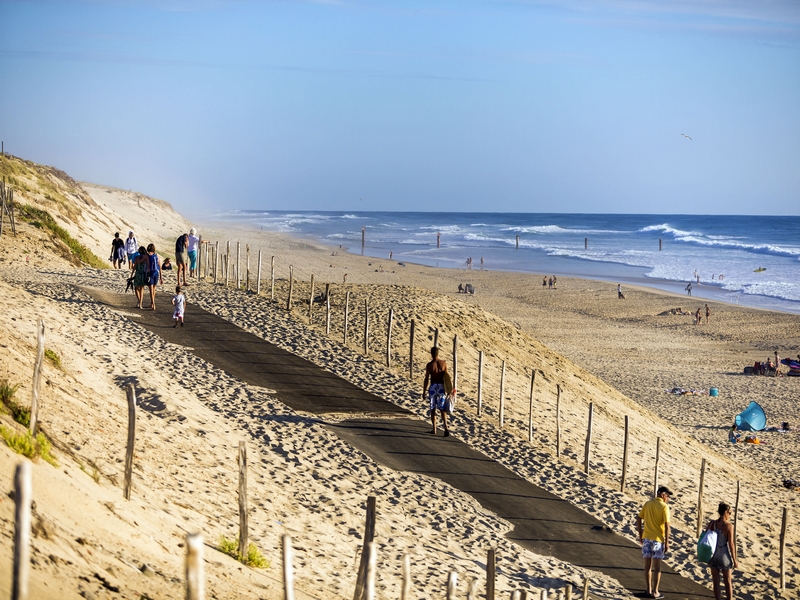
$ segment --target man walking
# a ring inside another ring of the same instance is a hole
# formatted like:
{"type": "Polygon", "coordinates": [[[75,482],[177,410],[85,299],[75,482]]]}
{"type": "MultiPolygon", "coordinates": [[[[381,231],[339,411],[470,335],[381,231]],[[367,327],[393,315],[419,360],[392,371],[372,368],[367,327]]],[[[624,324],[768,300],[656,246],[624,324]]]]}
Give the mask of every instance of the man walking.
{"type": "Polygon", "coordinates": [[[660,486],[657,490],[655,498],[647,502],[640,511],[636,520],[636,525],[640,542],[642,546],[642,555],[645,560],[644,568],[647,585],[647,597],[658,599],[665,597],[658,591],[661,577],[661,562],[668,550],[669,545],[670,521],[670,512],[667,504],[672,493],[666,486],[660,486]]]}
{"type": "Polygon", "coordinates": [[[692,284],[693,283],[689,282],[685,289],[687,292],[688,296],[691,296],[692,294],[692,284]]]}
{"type": "Polygon", "coordinates": [[[445,361],[438,358],[439,350],[438,346],[431,348],[431,355],[432,359],[426,366],[423,388],[423,398],[427,392],[429,400],[432,426],[431,434],[436,435],[437,428],[436,419],[436,410],[440,412],[443,424],[445,437],[450,436],[449,432],[446,409],[446,396],[444,383],[444,379],[447,368],[445,361]]]}

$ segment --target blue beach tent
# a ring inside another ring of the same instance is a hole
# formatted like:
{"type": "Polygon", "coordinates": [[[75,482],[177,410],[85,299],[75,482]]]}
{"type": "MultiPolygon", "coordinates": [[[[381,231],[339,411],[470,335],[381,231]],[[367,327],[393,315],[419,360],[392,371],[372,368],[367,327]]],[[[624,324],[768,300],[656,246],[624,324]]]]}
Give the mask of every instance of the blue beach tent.
{"type": "Polygon", "coordinates": [[[766,416],[762,407],[756,401],[751,401],[747,408],[735,417],[735,423],[738,430],[745,431],[760,431],[765,429],[766,425],[766,416]]]}

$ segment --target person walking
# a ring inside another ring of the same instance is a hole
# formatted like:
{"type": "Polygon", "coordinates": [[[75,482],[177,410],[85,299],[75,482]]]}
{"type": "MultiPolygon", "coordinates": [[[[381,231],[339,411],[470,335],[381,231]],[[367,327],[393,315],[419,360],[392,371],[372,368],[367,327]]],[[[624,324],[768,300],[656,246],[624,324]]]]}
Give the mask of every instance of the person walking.
{"type": "Polygon", "coordinates": [[[642,545],[642,555],[644,559],[644,568],[647,590],[647,597],[658,599],[665,597],[659,592],[661,573],[661,562],[669,549],[670,521],[670,511],[667,504],[673,493],[665,486],[660,486],[657,490],[655,497],[644,504],[636,519],[636,524],[639,540],[642,545]]]}
{"type": "Polygon", "coordinates": [[[705,311],[706,323],[708,323],[711,312],[709,307],[707,303],[705,305],[705,311]]]}
{"type": "Polygon", "coordinates": [[[132,261],[132,268],[134,268],[134,289],[138,304],[138,308],[142,310],[143,294],[143,290],[148,281],[148,276],[147,272],[148,266],[148,258],[147,251],[144,246],[140,246],[132,261]]]}
{"type": "Polygon", "coordinates": [[[732,573],[738,564],[733,536],[733,527],[730,522],[731,506],[721,501],[718,507],[718,519],[711,521],[706,529],[717,532],[717,544],[713,555],[708,564],[711,570],[714,594],[716,600],[722,600],[720,578],[724,582],[727,600],[733,600],[732,573]]]}
{"type": "Polygon", "coordinates": [[[199,247],[200,238],[198,237],[196,228],[191,228],[188,237],[188,245],[187,245],[189,264],[189,276],[192,278],[197,276],[197,255],[199,247]]]}
{"type": "Polygon", "coordinates": [[[182,328],[184,325],[184,317],[186,302],[185,297],[181,290],[181,286],[176,286],[175,294],[172,299],[172,303],[175,308],[174,309],[173,317],[174,323],[173,327],[177,327],[179,321],[182,328]]]}
{"type": "Polygon", "coordinates": [[[188,234],[182,234],[176,241],[175,251],[176,255],[177,274],[177,284],[181,286],[181,274],[183,274],[183,285],[187,286],[186,277],[186,268],[188,261],[188,254],[187,250],[188,246],[188,234]]]}
{"type": "Polygon", "coordinates": [[[125,251],[127,255],[130,270],[134,270],[135,266],[133,264],[137,254],[139,253],[139,246],[133,231],[129,231],[128,236],[125,241],[125,251]]]}
{"type": "Polygon", "coordinates": [[[151,300],[151,310],[155,312],[156,308],[155,298],[156,296],[156,285],[163,282],[161,276],[161,268],[160,259],[156,252],[155,246],[152,243],[147,246],[147,272],[148,276],[147,285],[148,286],[151,300]]]}
{"type": "Polygon", "coordinates": [[[689,282],[685,289],[687,292],[688,296],[691,296],[692,294],[692,284],[693,283],[689,282]]]}
{"type": "Polygon", "coordinates": [[[434,347],[430,350],[432,359],[426,366],[423,388],[423,399],[427,395],[429,400],[431,416],[432,428],[431,434],[435,436],[437,431],[436,418],[437,409],[441,414],[444,430],[444,437],[449,437],[449,432],[446,409],[447,403],[444,382],[444,375],[447,370],[446,362],[438,358],[439,351],[439,347],[434,347]]]}
{"type": "Polygon", "coordinates": [[[617,289],[618,295],[618,299],[625,299],[625,297],[622,291],[621,284],[618,284],[617,289]]]}
{"type": "Polygon", "coordinates": [[[119,232],[116,232],[112,241],[111,255],[111,259],[114,269],[121,269],[126,257],[124,249],[125,245],[123,240],[120,237],[119,232]]]}

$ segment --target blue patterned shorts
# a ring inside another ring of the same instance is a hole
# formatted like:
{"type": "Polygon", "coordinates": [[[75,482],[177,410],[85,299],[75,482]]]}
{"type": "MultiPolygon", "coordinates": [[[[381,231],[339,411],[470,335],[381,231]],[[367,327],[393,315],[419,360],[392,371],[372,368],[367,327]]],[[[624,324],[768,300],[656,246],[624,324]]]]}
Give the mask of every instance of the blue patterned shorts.
{"type": "Polygon", "coordinates": [[[646,539],[642,539],[642,554],[643,558],[647,558],[664,559],[664,548],[662,542],[646,539]]]}

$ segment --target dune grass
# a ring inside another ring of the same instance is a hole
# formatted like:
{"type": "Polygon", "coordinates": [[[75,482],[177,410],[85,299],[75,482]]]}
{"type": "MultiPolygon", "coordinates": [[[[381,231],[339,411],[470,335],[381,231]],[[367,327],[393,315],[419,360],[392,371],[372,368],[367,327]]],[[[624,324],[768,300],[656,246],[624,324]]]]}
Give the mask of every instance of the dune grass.
{"type": "Polygon", "coordinates": [[[41,458],[56,468],[58,464],[51,451],[51,446],[50,442],[42,432],[33,437],[28,429],[20,434],[0,424],[0,436],[13,451],[30,459],[41,458]]]}
{"type": "Polygon", "coordinates": [[[222,534],[218,547],[220,551],[228,555],[241,562],[247,566],[255,568],[270,568],[270,563],[252,542],[248,546],[246,556],[242,557],[238,551],[238,540],[228,538],[222,534]]]}
{"type": "Polygon", "coordinates": [[[58,225],[51,215],[46,211],[27,204],[19,204],[19,209],[21,218],[36,227],[49,230],[68,247],[72,255],[85,264],[91,267],[99,269],[106,269],[110,266],[98,257],[69,234],[65,229],[58,225]]]}

